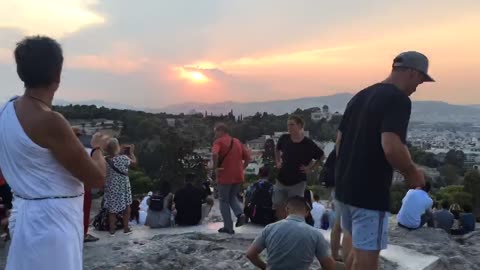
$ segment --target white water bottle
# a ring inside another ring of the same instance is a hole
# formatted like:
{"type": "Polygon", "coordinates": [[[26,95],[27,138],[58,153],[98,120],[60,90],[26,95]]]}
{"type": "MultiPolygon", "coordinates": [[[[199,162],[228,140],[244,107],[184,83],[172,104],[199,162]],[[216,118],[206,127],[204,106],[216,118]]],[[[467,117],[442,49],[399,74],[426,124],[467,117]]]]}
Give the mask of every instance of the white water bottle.
{"type": "Polygon", "coordinates": [[[170,217],[170,225],[171,227],[175,227],[175,217],[173,213],[172,213],[170,217]]]}

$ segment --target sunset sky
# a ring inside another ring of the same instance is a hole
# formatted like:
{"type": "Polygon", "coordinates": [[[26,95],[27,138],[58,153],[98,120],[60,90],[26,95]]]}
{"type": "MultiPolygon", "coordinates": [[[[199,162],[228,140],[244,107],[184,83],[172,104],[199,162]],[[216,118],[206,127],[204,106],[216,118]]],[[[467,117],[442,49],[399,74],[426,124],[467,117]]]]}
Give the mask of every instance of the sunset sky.
{"type": "Polygon", "coordinates": [[[371,84],[384,79],[390,70],[392,59],[403,50],[419,50],[430,58],[430,73],[438,82],[421,85],[414,97],[415,100],[439,100],[457,104],[480,104],[480,0],[402,0],[344,0],[332,1],[310,0],[135,0],[0,0],[0,101],[22,92],[23,85],[17,77],[12,53],[16,42],[26,35],[39,34],[56,38],[63,46],[65,59],[62,84],[56,97],[69,101],[102,100],[142,107],[156,108],[170,104],[186,102],[251,101],[274,100],[326,95],[343,92],[354,93],[371,84]]]}

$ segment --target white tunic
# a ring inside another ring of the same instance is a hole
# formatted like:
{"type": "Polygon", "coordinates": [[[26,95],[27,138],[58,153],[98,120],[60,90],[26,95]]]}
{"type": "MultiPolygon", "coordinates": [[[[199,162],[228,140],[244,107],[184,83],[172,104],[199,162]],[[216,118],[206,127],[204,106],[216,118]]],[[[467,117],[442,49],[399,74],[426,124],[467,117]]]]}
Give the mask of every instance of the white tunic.
{"type": "Polygon", "coordinates": [[[16,196],[13,203],[14,210],[11,219],[13,223],[12,241],[7,259],[6,270],[28,270],[32,269],[45,270],[82,270],[83,229],[83,185],[80,181],[71,175],[53,156],[49,150],[41,147],[33,142],[24,131],[17,117],[13,102],[8,102],[5,107],[0,110],[0,167],[8,183],[16,196]],[[73,198],[51,198],[60,196],[78,196],[73,198]],[[49,198],[51,199],[31,200],[36,198],[49,198]]]}

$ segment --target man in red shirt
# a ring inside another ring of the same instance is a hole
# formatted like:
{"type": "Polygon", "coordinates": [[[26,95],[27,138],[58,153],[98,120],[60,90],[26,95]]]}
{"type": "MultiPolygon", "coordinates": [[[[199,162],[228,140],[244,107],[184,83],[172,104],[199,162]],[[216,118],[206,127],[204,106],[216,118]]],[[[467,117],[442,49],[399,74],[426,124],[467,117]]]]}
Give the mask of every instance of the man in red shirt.
{"type": "Polygon", "coordinates": [[[246,148],[238,139],[234,138],[229,135],[227,125],[220,123],[215,126],[214,130],[216,139],[213,144],[212,153],[213,165],[216,175],[217,186],[219,194],[220,208],[225,227],[218,229],[220,233],[234,234],[233,223],[231,216],[230,207],[237,218],[236,227],[242,226],[247,219],[243,213],[243,208],[237,196],[241,190],[241,185],[244,181],[244,170],[250,161],[250,155],[246,148]]]}

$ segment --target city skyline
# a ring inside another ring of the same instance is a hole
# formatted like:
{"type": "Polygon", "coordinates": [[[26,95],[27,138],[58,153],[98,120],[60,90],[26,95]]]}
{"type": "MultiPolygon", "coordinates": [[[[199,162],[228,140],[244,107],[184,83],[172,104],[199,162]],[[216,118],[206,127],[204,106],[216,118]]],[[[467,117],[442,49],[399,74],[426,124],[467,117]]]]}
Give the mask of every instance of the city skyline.
{"type": "Polygon", "coordinates": [[[332,3],[311,0],[293,1],[222,1],[218,0],[196,1],[142,1],[142,5],[123,0],[77,0],[63,1],[5,0],[0,3],[0,75],[3,83],[0,92],[0,100],[22,93],[22,85],[16,74],[12,53],[16,42],[26,35],[39,34],[56,38],[63,46],[65,58],[61,87],[56,98],[75,102],[89,100],[102,100],[135,106],[157,108],[171,104],[190,102],[205,102],[212,103],[230,100],[242,102],[281,100],[348,92],[354,93],[371,84],[382,80],[388,75],[393,58],[401,51],[416,50],[425,53],[430,59],[430,72],[437,82],[423,84],[413,96],[413,100],[434,100],[457,104],[480,104],[479,78],[475,69],[480,65],[480,53],[476,47],[480,44],[480,36],[474,34],[480,24],[480,2],[472,0],[448,1],[427,0],[419,2],[411,0],[389,3],[380,0],[364,1],[345,0],[332,3]]]}

